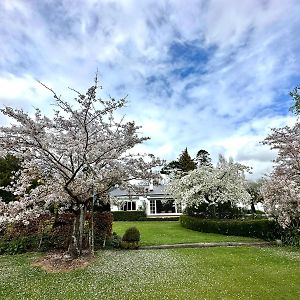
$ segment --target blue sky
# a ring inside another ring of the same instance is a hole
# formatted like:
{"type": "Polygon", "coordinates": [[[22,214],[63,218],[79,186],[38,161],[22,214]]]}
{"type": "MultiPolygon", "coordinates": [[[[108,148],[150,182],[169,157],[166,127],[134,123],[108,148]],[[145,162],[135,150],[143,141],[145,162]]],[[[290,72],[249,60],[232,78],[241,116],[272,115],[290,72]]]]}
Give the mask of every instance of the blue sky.
{"type": "MultiPolygon", "coordinates": [[[[291,101],[288,92],[300,83],[299,64],[300,54],[300,1],[294,0],[225,0],[200,1],[195,0],[179,1],[91,0],[77,1],[1,0],[0,5],[0,104],[21,107],[28,111],[37,106],[48,112],[51,95],[37,83],[36,78],[44,82],[66,98],[72,99],[68,86],[84,91],[91,85],[96,69],[100,72],[104,96],[111,95],[117,98],[128,94],[129,105],[124,112],[128,119],[134,119],[142,128],[144,135],[151,137],[150,141],[138,147],[137,151],[151,152],[167,160],[175,159],[186,146],[193,157],[200,148],[209,151],[215,161],[220,153],[253,167],[254,177],[258,177],[270,170],[275,153],[258,143],[267,135],[271,128],[294,123],[295,119],[288,111],[291,101]]],[[[7,120],[1,117],[0,124],[6,124],[7,120]]]]}

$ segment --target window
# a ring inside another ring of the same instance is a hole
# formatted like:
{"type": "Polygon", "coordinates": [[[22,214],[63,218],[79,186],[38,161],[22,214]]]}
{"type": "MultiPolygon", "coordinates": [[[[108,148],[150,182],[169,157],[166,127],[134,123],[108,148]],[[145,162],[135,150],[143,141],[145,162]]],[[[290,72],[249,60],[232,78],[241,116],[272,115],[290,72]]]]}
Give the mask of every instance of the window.
{"type": "Polygon", "coordinates": [[[136,201],[127,201],[123,204],[122,209],[125,211],[136,211],[136,201]]]}
{"type": "Polygon", "coordinates": [[[156,212],[156,201],[154,200],[150,200],[150,212],[151,214],[155,214],[156,212]]]}

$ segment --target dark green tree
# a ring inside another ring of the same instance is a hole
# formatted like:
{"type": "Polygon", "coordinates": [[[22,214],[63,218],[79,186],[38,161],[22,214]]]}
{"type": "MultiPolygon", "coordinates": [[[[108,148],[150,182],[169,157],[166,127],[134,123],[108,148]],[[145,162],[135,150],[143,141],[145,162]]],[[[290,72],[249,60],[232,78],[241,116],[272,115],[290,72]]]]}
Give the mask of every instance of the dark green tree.
{"type": "Polygon", "coordinates": [[[189,154],[187,150],[187,148],[185,148],[185,149],[181,154],[178,160],[179,165],[179,169],[183,172],[187,172],[195,169],[196,167],[196,165],[194,161],[189,154]]]}
{"type": "Polygon", "coordinates": [[[198,151],[195,160],[196,164],[198,168],[202,166],[207,166],[212,167],[212,165],[210,155],[208,151],[202,149],[198,151]]]}
{"type": "Polygon", "coordinates": [[[294,90],[289,93],[289,95],[294,99],[294,103],[290,108],[290,112],[291,110],[294,114],[299,116],[300,114],[300,93],[299,95],[300,90],[300,86],[296,87],[295,86],[294,90]]]}
{"type": "Polygon", "coordinates": [[[171,162],[164,166],[161,171],[160,173],[163,174],[167,174],[168,176],[171,172],[175,172],[180,170],[179,162],[177,161],[171,161],[171,162]]]}
{"type": "MultiPolygon", "coordinates": [[[[5,187],[9,185],[12,180],[11,177],[12,176],[14,172],[18,171],[20,168],[20,163],[19,159],[12,155],[8,154],[4,157],[0,159],[0,187],[5,187]]],[[[3,190],[0,189],[0,196],[3,200],[5,203],[15,200],[15,196],[10,192],[3,190]]]]}
{"type": "Polygon", "coordinates": [[[189,171],[194,170],[196,167],[196,165],[193,160],[190,156],[187,150],[187,148],[185,148],[177,160],[173,161],[172,161],[163,167],[161,171],[161,174],[166,174],[168,175],[173,172],[178,174],[183,172],[185,173],[189,171]]]}

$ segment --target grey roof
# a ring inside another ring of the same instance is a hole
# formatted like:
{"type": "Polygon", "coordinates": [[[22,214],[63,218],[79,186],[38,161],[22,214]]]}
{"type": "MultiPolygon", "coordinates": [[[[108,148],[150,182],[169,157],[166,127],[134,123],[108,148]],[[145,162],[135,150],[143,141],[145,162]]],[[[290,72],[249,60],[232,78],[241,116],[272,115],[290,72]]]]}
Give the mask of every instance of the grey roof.
{"type": "Polygon", "coordinates": [[[131,195],[132,196],[140,196],[144,195],[151,196],[163,196],[168,195],[165,190],[166,190],[166,186],[164,185],[155,185],[154,187],[153,185],[153,190],[145,192],[141,190],[140,191],[128,190],[124,190],[117,188],[111,191],[110,194],[112,196],[116,197],[127,196],[131,195]]]}

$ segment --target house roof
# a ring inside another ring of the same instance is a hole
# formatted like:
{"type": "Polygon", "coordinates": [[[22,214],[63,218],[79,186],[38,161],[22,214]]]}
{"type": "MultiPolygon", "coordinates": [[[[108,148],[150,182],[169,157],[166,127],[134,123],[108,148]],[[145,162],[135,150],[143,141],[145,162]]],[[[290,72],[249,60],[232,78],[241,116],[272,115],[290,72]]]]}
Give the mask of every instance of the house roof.
{"type": "Polygon", "coordinates": [[[164,185],[154,185],[152,190],[144,192],[142,191],[138,192],[133,190],[124,190],[117,188],[111,191],[110,194],[110,195],[115,197],[128,196],[140,196],[144,195],[151,196],[163,196],[168,195],[166,192],[166,186],[164,185]]]}

